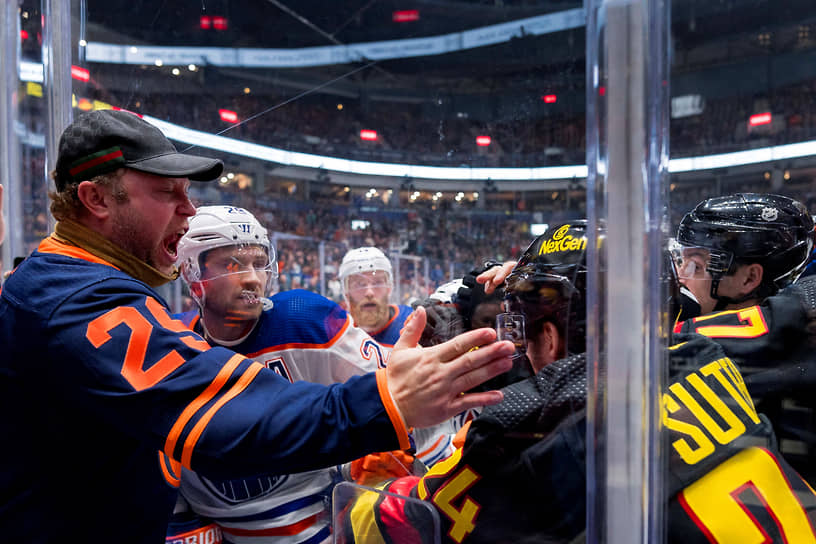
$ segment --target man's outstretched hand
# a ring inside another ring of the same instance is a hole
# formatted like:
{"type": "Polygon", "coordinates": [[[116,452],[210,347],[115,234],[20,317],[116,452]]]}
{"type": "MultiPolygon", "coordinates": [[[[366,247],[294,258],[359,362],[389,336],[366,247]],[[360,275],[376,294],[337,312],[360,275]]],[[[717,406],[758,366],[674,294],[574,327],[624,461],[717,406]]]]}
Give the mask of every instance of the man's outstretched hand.
{"type": "Polygon", "coordinates": [[[404,327],[401,335],[391,355],[386,369],[388,389],[405,422],[408,427],[427,427],[444,421],[470,408],[492,405],[501,402],[503,396],[500,391],[488,391],[476,393],[463,393],[491,378],[509,370],[512,366],[511,356],[515,349],[510,341],[496,342],[496,331],[488,328],[478,329],[464,333],[446,342],[430,347],[416,347],[425,325],[426,316],[424,307],[417,307],[404,327]]]}

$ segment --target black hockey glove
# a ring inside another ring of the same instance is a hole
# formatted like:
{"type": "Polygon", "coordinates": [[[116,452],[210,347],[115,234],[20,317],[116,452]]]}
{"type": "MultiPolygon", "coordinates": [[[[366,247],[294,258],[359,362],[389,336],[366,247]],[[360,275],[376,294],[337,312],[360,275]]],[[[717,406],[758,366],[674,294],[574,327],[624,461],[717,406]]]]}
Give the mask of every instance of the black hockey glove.
{"type": "Polygon", "coordinates": [[[425,308],[427,317],[427,321],[421,337],[418,344],[425,347],[436,345],[451,339],[457,335],[465,331],[462,318],[454,304],[447,304],[428,298],[427,298],[412,305],[414,309],[420,306],[425,308]]]}

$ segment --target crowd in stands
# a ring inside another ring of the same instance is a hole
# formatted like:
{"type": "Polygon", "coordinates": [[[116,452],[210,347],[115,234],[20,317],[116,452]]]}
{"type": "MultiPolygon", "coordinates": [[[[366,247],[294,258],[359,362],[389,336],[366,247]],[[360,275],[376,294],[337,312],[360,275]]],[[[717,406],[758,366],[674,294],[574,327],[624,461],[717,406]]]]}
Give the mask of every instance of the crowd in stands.
{"type": "MultiPolygon", "coordinates": [[[[196,204],[231,204],[247,208],[269,229],[277,248],[280,265],[279,289],[303,288],[322,293],[338,301],[342,301],[339,284],[336,279],[337,266],[347,250],[355,247],[374,246],[385,250],[397,264],[397,303],[424,296],[449,279],[460,277],[469,269],[489,259],[515,259],[533,238],[529,226],[535,222],[559,222],[586,216],[585,200],[581,191],[573,191],[573,200],[566,203],[562,192],[554,199],[538,194],[519,201],[488,198],[479,208],[417,202],[407,206],[372,206],[356,198],[340,201],[329,195],[318,194],[308,198],[275,195],[272,191],[259,193],[216,184],[193,187],[196,204]],[[351,227],[354,219],[368,220],[369,227],[356,230],[351,227]]],[[[49,231],[46,200],[42,186],[30,185],[22,200],[24,224],[23,231],[25,254],[30,253],[49,231]]],[[[673,225],[697,202],[712,195],[711,184],[687,185],[680,183],[671,195],[671,221],[673,225]]],[[[775,191],[798,198],[816,214],[816,195],[807,181],[775,191]]],[[[44,171],[44,156],[41,150],[28,151],[24,165],[30,179],[40,179],[44,171]]],[[[768,181],[759,176],[751,183],[745,182],[736,190],[769,192],[768,181]]]]}
{"type": "Polygon", "coordinates": [[[369,161],[447,166],[498,167],[526,167],[571,164],[584,162],[585,126],[583,117],[558,115],[522,121],[515,119],[493,122],[484,122],[457,116],[445,110],[435,111],[432,103],[424,105],[370,101],[363,107],[357,102],[305,97],[289,103],[284,95],[241,95],[230,99],[214,96],[198,96],[192,101],[180,96],[154,94],[142,99],[133,99],[141,105],[136,110],[191,128],[288,150],[369,161]],[[218,115],[218,109],[228,109],[238,114],[238,125],[222,121],[218,115]],[[360,138],[360,130],[376,130],[377,141],[367,141],[360,138]],[[491,136],[490,146],[477,146],[476,136],[491,136]]]}
{"type": "MultiPolygon", "coordinates": [[[[583,112],[544,115],[532,108],[528,118],[484,122],[430,103],[419,104],[348,100],[308,96],[289,102],[290,96],[253,93],[230,98],[199,94],[194,101],[181,96],[158,94],[132,100],[134,109],[188,127],[289,150],[369,161],[447,166],[496,167],[524,167],[580,164],[585,161],[586,129],[583,112]],[[217,114],[222,107],[238,114],[238,124],[222,121],[217,114]],[[359,133],[364,129],[377,131],[377,141],[362,141],[359,133]],[[490,146],[477,146],[476,136],[491,136],[490,146]]],[[[796,142],[816,138],[815,100],[816,80],[774,89],[773,95],[735,96],[718,99],[703,98],[703,112],[673,119],[670,124],[671,155],[675,157],[726,152],[756,147],[796,142]],[[749,117],[764,112],[772,113],[772,122],[765,125],[749,126],[749,117]]]]}
{"type": "Polygon", "coordinates": [[[814,96],[816,81],[808,81],[775,89],[772,95],[721,98],[716,100],[706,99],[703,113],[671,120],[670,128],[671,157],[720,153],[816,139],[816,100],[814,96]],[[752,115],[771,113],[770,122],[751,126],[749,122],[752,115]]]}
{"type": "MultiPolygon", "coordinates": [[[[242,94],[225,104],[219,96],[203,94],[190,100],[182,96],[152,94],[146,97],[130,97],[124,106],[195,129],[274,146],[299,151],[370,160],[429,164],[513,167],[584,163],[585,119],[556,116],[486,123],[433,110],[433,105],[346,100],[341,103],[312,95],[284,104],[286,95],[242,94]],[[217,118],[219,106],[237,111],[240,121],[261,113],[244,124],[232,125],[217,118]],[[361,141],[358,132],[365,128],[378,130],[377,142],[361,141]],[[494,140],[486,149],[475,146],[475,137],[488,132],[494,140]]],[[[477,207],[434,205],[420,202],[410,205],[383,206],[379,211],[362,211],[371,207],[353,197],[342,201],[331,195],[290,196],[221,186],[198,195],[200,204],[227,203],[249,208],[274,234],[281,264],[280,289],[301,287],[320,292],[339,300],[339,286],[333,276],[344,252],[351,248],[370,245],[404,258],[399,265],[400,298],[423,295],[485,260],[515,258],[531,240],[531,222],[558,222],[585,216],[585,201],[578,190],[573,200],[538,195],[509,199],[486,199],[477,207]],[[352,229],[352,219],[368,220],[371,226],[358,230],[352,229]],[[431,279],[430,270],[442,270],[431,279]]],[[[706,100],[703,113],[670,120],[670,146],[672,156],[719,152],[816,138],[816,80],[776,89],[772,96],[706,100]],[[747,119],[761,110],[773,112],[774,122],[749,129],[747,119]]],[[[23,145],[24,179],[33,181],[21,198],[25,253],[32,251],[49,230],[44,184],[45,158],[43,149],[23,145]]],[[[671,221],[674,225],[693,204],[711,195],[711,185],[680,185],[672,193],[671,221]]],[[[23,118],[33,123],[31,130],[41,132],[42,105],[39,99],[24,100],[23,118]]],[[[795,188],[786,186],[777,191],[798,198],[816,212],[816,195],[807,183],[795,188]]],[[[735,190],[770,191],[768,180],[760,177],[735,190]]]]}

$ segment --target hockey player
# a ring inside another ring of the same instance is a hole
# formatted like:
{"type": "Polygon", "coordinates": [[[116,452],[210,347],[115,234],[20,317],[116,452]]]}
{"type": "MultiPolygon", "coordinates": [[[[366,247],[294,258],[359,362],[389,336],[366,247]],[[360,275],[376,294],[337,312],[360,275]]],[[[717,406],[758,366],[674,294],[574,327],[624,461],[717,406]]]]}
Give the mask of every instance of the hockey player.
{"type": "Polygon", "coordinates": [[[67,537],[80,542],[158,542],[165,537],[167,522],[177,495],[177,473],[182,465],[221,480],[268,472],[292,473],[348,461],[369,453],[409,447],[407,428],[437,424],[472,406],[500,401],[500,391],[461,396],[461,392],[509,368],[510,343],[494,343],[495,332],[484,329],[463,334],[456,341],[431,348],[413,349],[424,325],[424,312],[418,311],[391,356],[388,367],[332,386],[299,382],[292,384],[278,374],[226,348],[214,348],[171,316],[155,288],[175,278],[176,249],[195,210],[186,194],[191,180],[215,179],[224,168],[220,160],[181,154],[156,127],[127,111],[99,110],[80,114],[63,132],[58,147],[51,210],[58,221],[56,228],[7,280],[0,296],[0,342],[5,347],[0,362],[0,410],[15,417],[0,417],[0,433],[10,441],[0,454],[0,465],[15,468],[0,472],[0,534],[5,542],[62,542],[67,537]],[[92,508],[77,498],[77,490],[96,499],[92,508]]]}
{"type": "Polygon", "coordinates": [[[809,482],[816,483],[816,403],[813,392],[816,381],[816,359],[813,355],[813,331],[806,330],[814,317],[815,283],[811,276],[789,286],[801,273],[813,248],[813,221],[805,207],[790,198],[777,195],[739,194],[704,201],[682,219],[677,238],[680,245],[679,266],[681,280],[693,290],[707,313],[677,326],[678,331],[699,333],[715,339],[739,367],[749,392],[757,404],[757,409],[769,417],[780,440],[780,451],[809,482]]]}
{"type": "MultiPolygon", "coordinates": [[[[227,206],[205,206],[198,209],[178,247],[179,268],[199,308],[177,317],[215,346],[227,346],[275,371],[291,383],[300,380],[329,385],[383,367],[391,350],[380,345],[361,329],[353,326],[347,313],[333,301],[306,290],[289,290],[267,298],[277,272],[274,247],[270,243],[266,229],[245,209],[227,206]]],[[[326,504],[339,473],[337,466],[303,473],[265,476],[233,480],[214,480],[187,470],[182,471],[180,492],[197,514],[215,520],[221,527],[225,542],[237,544],[269,543],[306,544],[324,542],[329,536],[330,522],[326,504]]],[[[346,475],[359,482],[394,475],[411,474],[413,459],[409,454],[397,451],[381,453],[346,466],[346,475]],[[380,474],[367,474],[366,470],[376,470],[380,474]]],[[[439,455],[430,451],[422,460],[431,465],[439,455]]]]}
{"type": "Polygon", "coordinates": [[[788,197],[771,194],[746,193],[708,199],[700,203],[682,219],[677,232],[678,256],[678,274],[683,284],[691,290],[701,307],[701,316],[715,311],[739,309],[757,304],[783,287],[793,282],[804,270],[813,246],[813,220],[804,205],[788,197]]]}
{"type": "Polygon", "coordinates": [[[395,344],[406,321],[413,310],[410,306],[390,304],[389,300],[393,289],[393,273],[391,263],[381,250],[374,247],[360,247],[347,252],[341,262],[338,273],[344,298],[355,324],[364,330],[381,344],[391,347],[395,344]]]}
{"type": "MultiPolygon", "coordinates": [[[[526,331],[527,354],[537,375],[504,388],[505,402],[486,409],[466,430],[459,451],[421,477],[403,477],[378,486],[385,494],[367,490],[346,506],[341,529],[344,542],[400,544],[434,542],[422,506],[399,495],[427,501],[439,511],[442,541],[460,544],[512,542],[577,542],[585,526],[585,454],[586,362],[583,353],[586,334],[585,251],[587,240],[585,224],[577,222],[552,228],[533,242],[506,281],[508,319],[526,331]]],[[[686,543],[815,542],[816,495],[774,451],[771,427],[755,410],[736,369],[717,344],[700,335],[679,335],[670,349],[671,373],[663,398],[663,421],[668,433],[670,476],[665,486],[668,509],[668,541],[686,543]]]]}

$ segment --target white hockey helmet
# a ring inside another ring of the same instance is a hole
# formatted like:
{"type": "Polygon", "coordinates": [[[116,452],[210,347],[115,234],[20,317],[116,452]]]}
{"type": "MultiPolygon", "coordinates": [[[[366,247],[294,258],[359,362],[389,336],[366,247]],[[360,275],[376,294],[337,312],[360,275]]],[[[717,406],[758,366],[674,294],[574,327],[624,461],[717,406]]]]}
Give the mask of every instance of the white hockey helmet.
{"type": "Polygon", "coordinates": [[[388,285],[393,287],[393,275],[392,266],[389,260],[383,252],[377,248],[373,247],[360,247],[347,252],[343,258],[339,268],[338,276],[340,280],[344,294],[347,294],[347,288],[348,278],[352,275],[380,270],[386,272],[388,285]]]}
{"type": "Polygon", "coordinates": [[[463,287],[463,280],[459,278],[440,285],[429,297],[429,298],[445,304],[449,304],[454,302],[454,298],[457,294],[460,287],[463,287]]]}
{"type": "Polygon", "coordinates": [[[277,277],[277,268],[275,251],[270,242],[266,230],[249,211],[242,208],[229,206],[204,206],[198,208],[195,215],[189,219],[189,230],[179,242],[177,264],[185,281],[191,286],[201,280],[202,256],[211,249],[228,246],[261,246],[267,253],[268,261],[264,268],[267,275],[267,283],[264,295],[268,295],[273,282],[277,277]]]}

